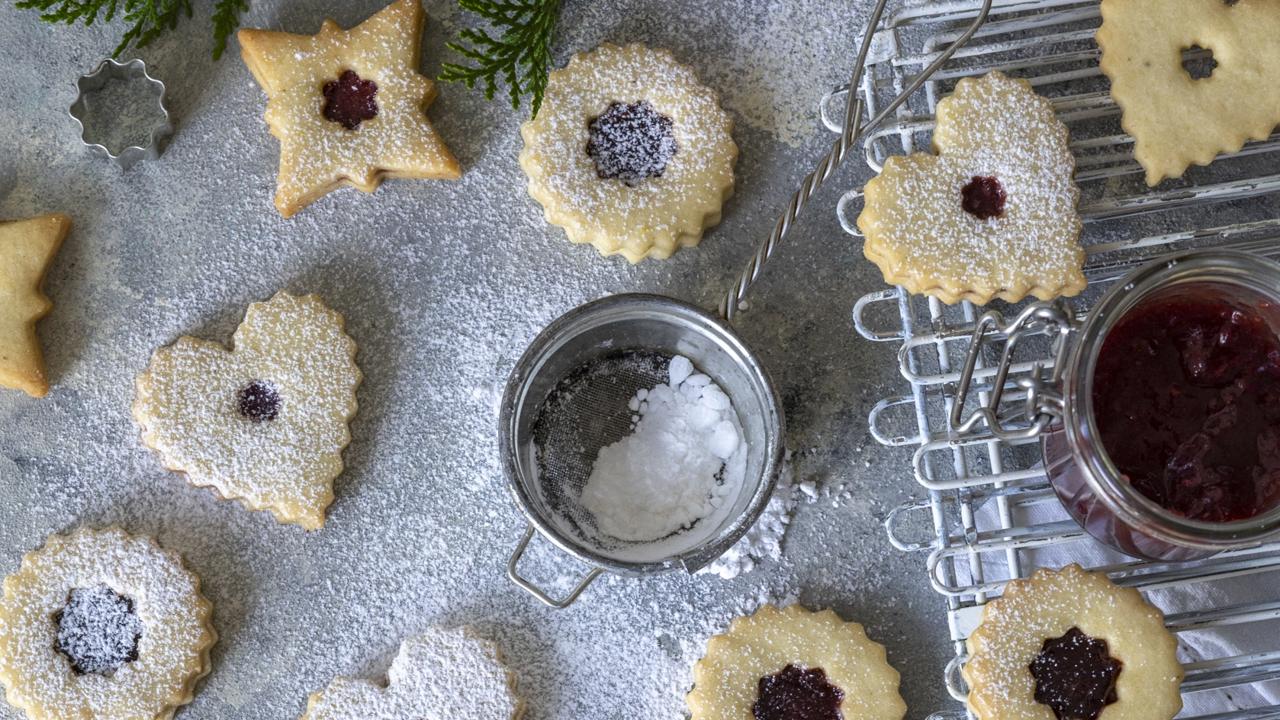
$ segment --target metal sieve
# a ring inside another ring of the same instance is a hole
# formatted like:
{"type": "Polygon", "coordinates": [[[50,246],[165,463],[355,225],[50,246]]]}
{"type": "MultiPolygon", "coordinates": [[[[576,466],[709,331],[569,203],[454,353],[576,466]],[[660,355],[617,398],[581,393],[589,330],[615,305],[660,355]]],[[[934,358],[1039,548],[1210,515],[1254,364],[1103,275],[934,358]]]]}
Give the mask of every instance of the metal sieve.
{"type": "Polygon", "coordinates": [[[516,365],[505,390],[500,419],[500,445],[507,482],[531,525],[510,560],[510,579],[552,607],[567,607],[603,571],[634,577],[680,569],[692,573],[714,560],[742,536],[767,505],[782,465],[784,421],[775,387],[754,354],[727,325],[708,313],[685,303],[654,295],[630,294],[609,297],[578,307],[552,323],[533,342],[516,365]],[[741,487],[714,512],[687,529],[650,542],[625,542],[602,534],[578,501],[600,449],[631,434],[633,410],[627,404],[638,391],[666,382],[669,360],[676,355],[686,356],[728,394],[741,424],[747,452],[746,472],[741,487]],[[536,530],[561,549],[593,568],[566,597],[557,600],[518,573],[517,564],[536,530]]]}
{"type": "Polygon", "coordinates": [[[508,561],[509,579],[551,607],[566,608],[604,571],[634,577],[682,568],[691,573],[709,564],[741,538],[768,504],[782,465],[784,420],[776,390],[760,362],[729,326],[747,293],[816,190],[828,179],[864,134],[891,115],[972,37],[991,7],[992,0],[984,0],[975,21],[892,101],[865,121],[863,101],[856,91],[888,0],[877,0],[863,35],[849,85],[843,131],[821,163],[801,185],[720,306],[718,318],[686,303],[654,295],[622,294],[580,306],[555,321],[538,336],[517,363],[508,382],[500,412],[500,447],[508,486],[530,525],[508,561]],[[600,450],[630,434],[632,427],[631,399],[639,391],[666,382],[668,363],[676,354],[687,357],[725,391],[737,413],[747,449],[746,473],[741,488],[708,516],[667,537],[644,543],[624,542],[601,533],[578,500],[600,450]],[[564,597],[556,598],[519,573],[519,563],[536,532],[592,568],[564,597]]]}

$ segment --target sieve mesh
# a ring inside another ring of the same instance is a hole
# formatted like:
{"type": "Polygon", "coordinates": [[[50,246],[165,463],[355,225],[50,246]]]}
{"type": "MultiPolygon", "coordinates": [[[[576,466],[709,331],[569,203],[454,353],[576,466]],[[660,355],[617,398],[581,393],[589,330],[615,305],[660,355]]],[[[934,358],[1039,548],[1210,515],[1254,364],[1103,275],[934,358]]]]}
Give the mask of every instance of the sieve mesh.
{"type": "Polygon", "coordinates": [[[593,359],[571,370],[550,392],[539,408],[531,429],[541,493],[549,509],[577,534],[598,546],[617,546],[625,543],[604,537],[598,530],[591,515],[577,501],[591,474],[594,463],[601,449],[631,434],[634,413],[628,404],[638,391],[667,382],[672,355],[648,349],[634,348],[617,351],[593,359]]]}

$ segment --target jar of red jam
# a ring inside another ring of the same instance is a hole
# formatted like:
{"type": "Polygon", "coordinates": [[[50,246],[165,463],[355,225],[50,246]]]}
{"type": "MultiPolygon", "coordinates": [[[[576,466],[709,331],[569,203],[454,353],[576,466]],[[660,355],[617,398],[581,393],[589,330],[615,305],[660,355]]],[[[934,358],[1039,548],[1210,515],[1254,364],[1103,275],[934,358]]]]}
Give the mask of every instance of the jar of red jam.
{"type": "Polygon", "coordinates": [[[1139,268],[1106,294],[1079,328],[1062,372],[1061,417],[1041,439],[1045,465],[1052,486],[1071,515],[1094,537],[1130,555],[1165,561],[1188,560],[1280,539],[1280,263],[1235,251],[1193,251],[1139,268]]]}

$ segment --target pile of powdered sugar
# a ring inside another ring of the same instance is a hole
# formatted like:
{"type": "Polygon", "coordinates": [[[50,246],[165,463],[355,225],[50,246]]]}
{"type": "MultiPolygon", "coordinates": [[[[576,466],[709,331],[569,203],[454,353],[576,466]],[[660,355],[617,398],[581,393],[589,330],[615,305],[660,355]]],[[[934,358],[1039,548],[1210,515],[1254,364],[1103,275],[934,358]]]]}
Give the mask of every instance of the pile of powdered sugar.
{"type": "Polygon", "coordinates": [[[630,403],[635,414],[632,434],[600,450],[580,499],[583,507],[593,515],[598,529],[608,536],[631,542],[651,542],[688,528],[721,508],[742,486],[745,477],[746,449],[743,433],[729,397],[707,375],[696,372],[691,360],[679,355],[670,361],[669,383],[639,391],[630,403]]]}
{"type": "Polygon", "coordinates": [[[715,574],[727,580],[752,571],[763,560],[779,560],[782,555],[782,543],[796,506],[797,498],[790,451],[784,460],[777,484],[769,502],[759,518],[740,540],[713,562],[698,572],[705,574],[715,574]]]}

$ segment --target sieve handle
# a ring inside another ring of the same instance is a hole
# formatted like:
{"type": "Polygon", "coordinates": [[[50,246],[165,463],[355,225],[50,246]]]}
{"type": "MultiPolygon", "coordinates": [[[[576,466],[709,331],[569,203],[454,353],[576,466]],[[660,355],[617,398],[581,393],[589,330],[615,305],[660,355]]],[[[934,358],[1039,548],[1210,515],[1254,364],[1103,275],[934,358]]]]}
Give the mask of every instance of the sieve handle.
{"type": "Polygon", "coordinates": [[[518,565],[535,533],[535,527],[529,526],[513,553],[508,564],[507,573],[510,580],[545,604],[556,609],[563,609],[575,602],[594,580],[598,578],[604,571],[599,568],[593,568],[573,589],[568,595],[561,599],[554,598],[531,581],[519,574],[518,565]]]}

